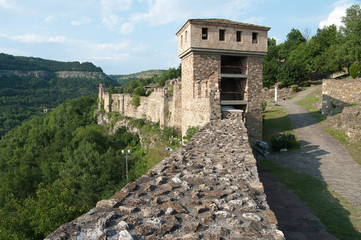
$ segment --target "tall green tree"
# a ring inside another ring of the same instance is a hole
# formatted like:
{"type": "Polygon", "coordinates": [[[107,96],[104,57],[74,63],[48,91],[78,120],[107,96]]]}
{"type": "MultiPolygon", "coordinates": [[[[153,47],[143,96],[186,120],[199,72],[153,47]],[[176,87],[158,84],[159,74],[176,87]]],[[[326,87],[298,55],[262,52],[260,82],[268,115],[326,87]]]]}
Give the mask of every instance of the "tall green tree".
{"type": "Polygon", "coordinates": [[[299,84],[307,80],[309,76],[309,73],[306,65],[302,60],[296,59],[288,61],[286,63],[281,69],[277,77],[280,82],[281,82],[281,86],[289,86],[295,84],[299,84]]]}
{"type": "Polygon", "coordinates": [[[361,63],[361,9],[360,5],[354,5],[346,10],[346,16],[341,19],[344,25],[340,29],[342,34],[344,38],[343,43],[344,48],[348,61],[346,62],[347,66],[354,62],[361,63]]]}
{"type": "Polygon", "coordinates": [[[279,49],[276,43],[276,40],[272,38],[268,38],[268,50],[267,54],[263,59],[263,86],[265,87],[269,87],[273,85],[277,82],[277,75],[280,69],[279,58],[279,52],[278,54],[279,49]]]}
{"type": "Polygon", "coordinates": [[[306,41],[301,32],[297,29],[292,28],[290,32],[289,34],[288,32],[287,38],[285,42],[279,45],[279,51],[280,59],[287,59],[292,51],[296,49],[301,43],[305,43],[306,41]]]}

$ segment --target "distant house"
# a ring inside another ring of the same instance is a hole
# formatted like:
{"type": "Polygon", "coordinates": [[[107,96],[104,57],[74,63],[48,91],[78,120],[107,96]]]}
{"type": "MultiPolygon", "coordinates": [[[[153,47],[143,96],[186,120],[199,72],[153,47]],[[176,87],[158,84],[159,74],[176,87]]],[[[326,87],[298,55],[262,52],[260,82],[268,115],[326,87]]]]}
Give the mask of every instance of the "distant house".
{"type": "Polygon", "coordinates": [[[144,86],[144,88],[146,91],[149,90],[159,87],[159,84],[157,83],[151,83],[146,86],[144,86]]]}
{"type": "Polygon", "coordinates": [[[43,111],[44,114],[52,111],[52,109],[48,108],[44,108],[43,111]]]}

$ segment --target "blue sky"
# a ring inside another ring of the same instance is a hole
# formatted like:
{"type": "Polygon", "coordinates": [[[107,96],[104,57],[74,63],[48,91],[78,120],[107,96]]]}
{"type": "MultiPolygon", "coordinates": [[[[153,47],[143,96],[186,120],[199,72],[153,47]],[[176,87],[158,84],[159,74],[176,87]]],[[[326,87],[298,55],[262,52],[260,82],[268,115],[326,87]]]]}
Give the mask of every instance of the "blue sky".
{"type": "Polygon", "coordinates": [[[268,37],[275,37],[278,43],[283,42],[292,28],[299,29],[302,33],[306,29],[310,30],[312,36],[317,32],[317,28],[334,23],[340,26],[340,17],[345,14],[345,9],[354,4],[360,4],[360,0],[310,0],[296,1],[274,0],[117,0],[0,0],[0,52],[20,56],[30,56],[62,61],[89,61],[102,68],[106,74],[127,74],[150,69],[165,69],[178,66],[180,62],[177,55],[177,42],[175,34],[189,18],[224,18],[237,21],[262,25],[271,27],[268,37]]]}

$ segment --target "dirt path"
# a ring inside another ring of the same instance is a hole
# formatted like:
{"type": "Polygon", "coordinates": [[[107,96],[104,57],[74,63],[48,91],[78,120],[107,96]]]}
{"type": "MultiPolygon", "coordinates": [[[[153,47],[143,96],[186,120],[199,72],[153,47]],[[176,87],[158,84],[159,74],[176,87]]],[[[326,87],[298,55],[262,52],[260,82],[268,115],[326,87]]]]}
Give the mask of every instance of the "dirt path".
{"type": "Polygon", "coordinates": [[[302,92],[294,98],[290,100],[278,102],[285,110],[288,114],[292,125],[301,143],[301,149],[287,153],[273,155],[272,160],[285,166],[315,177],[324,182],[333,190],[344,197],[354,206],[358,209],[361,209],[361,166],[356,163],[341,144],[322,129],[314,118],[310,115],[306,109],[293,103],[303,98],[320,86],[316,86],[302,92]]]}

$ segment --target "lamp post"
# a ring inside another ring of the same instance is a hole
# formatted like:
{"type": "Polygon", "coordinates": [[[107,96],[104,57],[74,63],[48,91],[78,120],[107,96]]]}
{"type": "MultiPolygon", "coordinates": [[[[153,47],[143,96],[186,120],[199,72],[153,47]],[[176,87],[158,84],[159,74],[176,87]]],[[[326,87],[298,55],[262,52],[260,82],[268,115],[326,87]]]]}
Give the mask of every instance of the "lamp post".
{"type": "Polygon", "coordinates": [[[122,154],[126,159],[126,179],[128,182],[128,158],[130,155],[131,151],[129,149],[126,153],[123,149],[122,152],[121,150],[122,154]]]}

